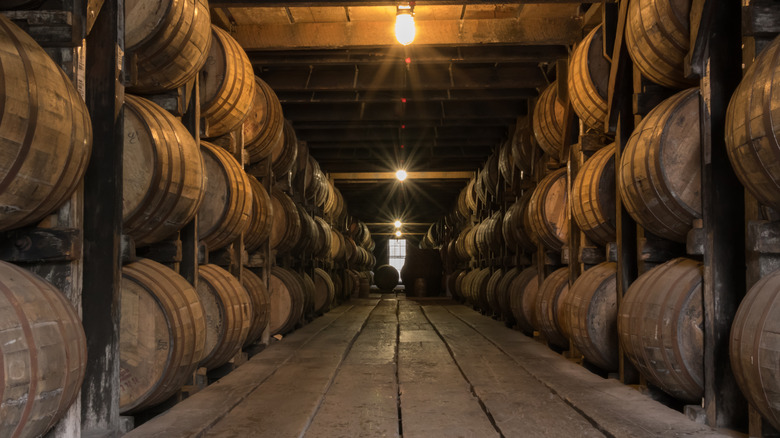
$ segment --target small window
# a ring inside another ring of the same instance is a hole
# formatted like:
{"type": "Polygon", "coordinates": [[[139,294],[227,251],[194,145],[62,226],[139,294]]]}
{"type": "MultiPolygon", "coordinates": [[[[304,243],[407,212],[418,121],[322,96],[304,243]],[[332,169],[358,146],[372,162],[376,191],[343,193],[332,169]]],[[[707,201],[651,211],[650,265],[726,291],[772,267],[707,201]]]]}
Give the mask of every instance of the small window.
{"type": "MultiPolygon", "coordinates": [[[[389,239],[388,243],[389,265],[393,266],[400,273],[403,266],[405,262],[406,250],[406,239],[389,239]]],[[[400,277],[399,282],[400,284],[400,277]]]]}

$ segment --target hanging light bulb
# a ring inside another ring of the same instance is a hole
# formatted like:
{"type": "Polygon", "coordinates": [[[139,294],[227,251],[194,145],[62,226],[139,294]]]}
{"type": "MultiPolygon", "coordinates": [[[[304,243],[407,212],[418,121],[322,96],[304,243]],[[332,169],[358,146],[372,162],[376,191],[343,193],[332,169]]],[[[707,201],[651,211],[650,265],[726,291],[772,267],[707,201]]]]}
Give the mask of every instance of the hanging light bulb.
{"type": "Polygon", "coordinates": [[[407,177],[407,173],[405,170],[401,169],[396,172],[396,178],[400,181],[404,181],[407,177]]]}
{"type": "Polygon", "coordinates": [[[399,43],[405,46],[411,44],[414,40],[416,31],[415,26],[414,17],[413,4],[405,6],[398,6],[395,27],[395,34],[399,43]]]}
{"type": "Polygon", "coordinates": [[[402,224],[400,220],[396,220],[394,223],[395,228],[399,228],[403,225],[402,224]]]}
{"type": "Polygon", "coordinates": [[[395,233],[396,237],[400,237],[402,236],[402,232],[399,230],[398,229],[395,233]]]}

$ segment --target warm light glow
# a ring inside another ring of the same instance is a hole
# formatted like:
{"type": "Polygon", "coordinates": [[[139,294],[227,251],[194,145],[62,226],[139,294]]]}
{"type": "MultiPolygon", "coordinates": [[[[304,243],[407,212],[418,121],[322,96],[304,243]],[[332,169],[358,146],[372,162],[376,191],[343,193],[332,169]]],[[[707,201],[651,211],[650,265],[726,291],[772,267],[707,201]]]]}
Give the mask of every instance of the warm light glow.
{"type": "Polygon", "coordinates": [[[396,19],[395,28],[395,34],[399,43],[403,45],[408,45],[412,43],[415,37],[415,32],[416,34],[414,19],[412,13],[411,8],[401,9],[404,7],[399,6],[396,19]]]}
{"type": "Polygon", "coordinates": [[[398,229],[395,233],[396,237],[400,237],[402,236],[402,232],[399,230],[398,229]]]}
{"type": "Polygon", "coordinates": [[[403,225],[402,224],[400,220],[396,220],[394,223],[395,228],[399,228],[403,225]]]}
{"type": "Polygon", "coordinates": [[[407,173],[405,170],[401,169],[396,172],[396,178],[400,181],[404,181],[407,177],[407,173]]]}

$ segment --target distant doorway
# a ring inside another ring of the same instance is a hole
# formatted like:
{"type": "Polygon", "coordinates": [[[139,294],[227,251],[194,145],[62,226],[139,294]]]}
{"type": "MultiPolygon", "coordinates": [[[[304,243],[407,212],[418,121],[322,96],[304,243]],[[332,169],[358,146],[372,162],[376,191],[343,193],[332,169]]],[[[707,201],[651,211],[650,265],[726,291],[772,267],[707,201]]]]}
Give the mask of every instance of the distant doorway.
{"type": "MultiPolygon", "coordinates": [[[[402,268],[404,266],[406,254],[406,239],[389,239],[388,243],[389,265],[393,266],[400,274],[402,268]]],[[[400,282],[400,275],[399,276],[399,284],[400,282]]]]}

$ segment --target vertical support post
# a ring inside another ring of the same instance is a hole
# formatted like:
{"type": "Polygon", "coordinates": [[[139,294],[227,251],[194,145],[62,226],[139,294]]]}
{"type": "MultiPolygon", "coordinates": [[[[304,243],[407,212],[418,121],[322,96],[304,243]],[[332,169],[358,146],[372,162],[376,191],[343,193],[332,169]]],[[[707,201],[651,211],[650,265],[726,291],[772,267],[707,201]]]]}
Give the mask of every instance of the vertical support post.
{"type": "Polygon", "coordinates": [[[122,222],[122,163],[124,87],[121,78],[124,49],[124,0],[106,0],[87,40],[86,69],[89,73],[86,78],[86,101],[92,118],[93,136],[92,156],[84,179],[84,236],[83,323],[87,338],[88,359],[81,397],[82,407],[82,434],[117,434],[119,429],[119,342],[121,255],[120,241],[122,222]]]}
{"type": "MultiPolygon", "coordinates": [[[[182,260],[180,264],[179,274],[197,289],[198,275],[198,254],[199,240],[197,230],[197,214],[194,219],[180,230],[179,235],[182,245],[182,260]]],[[[198,150],[200,146],[200,124],[199,79],[197,74],[193,80],[193,87],[184,87],[184,93],[192,93],[189,99],[189,103],[182,117],[182,122],[195,140],[198,150]]]]}

